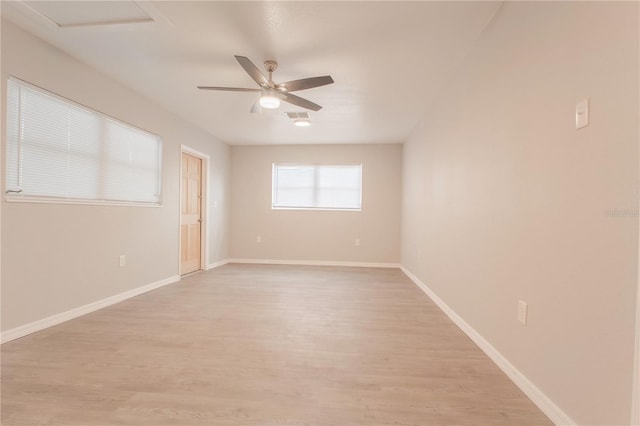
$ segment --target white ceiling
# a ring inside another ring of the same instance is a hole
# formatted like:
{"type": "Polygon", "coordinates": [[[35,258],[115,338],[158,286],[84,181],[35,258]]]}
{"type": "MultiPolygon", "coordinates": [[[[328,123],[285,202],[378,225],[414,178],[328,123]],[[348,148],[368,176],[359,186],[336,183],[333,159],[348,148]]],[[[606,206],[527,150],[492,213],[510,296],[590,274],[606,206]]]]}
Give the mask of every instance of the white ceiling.
{"type": "MultiPolygon", "coordinates": [[[[229,144],[348,143],[402,143],[425,114],[426,109],[443,83],[447,82],[502,3],[481,1],[407,2],[358,1],[354,2],[318,1],[282,2],[138,1],[136,6],[156,21],[151,23],[60,27],[20,2],[2,1],[2,16],[150,98],[229,144]],[[256,93],[200,91],[198,85],[246,87],[258,87],[234,59],[234,55],[248,56],[261,70],[263,60],[274,59],[280,63],[273,80],[279,82],[329,74],[336,84],[295,93],[325,107],[318,112],[311,112],[312,127],[296,128],[284,113],[303,109],[287,104],[274,111],[250,115],[249,110],[256,98],[256,93]]],[[[46,3],[49,10],[53,3],[63,7],[47,12],[68,23],[94,9],[104,17],[105,8],[116,7],[116,2],[72,2],[32,2],[31,7],[46,3]]],[[[119,16],[120,11],[113,10],[112,16],[119,16]]]]}

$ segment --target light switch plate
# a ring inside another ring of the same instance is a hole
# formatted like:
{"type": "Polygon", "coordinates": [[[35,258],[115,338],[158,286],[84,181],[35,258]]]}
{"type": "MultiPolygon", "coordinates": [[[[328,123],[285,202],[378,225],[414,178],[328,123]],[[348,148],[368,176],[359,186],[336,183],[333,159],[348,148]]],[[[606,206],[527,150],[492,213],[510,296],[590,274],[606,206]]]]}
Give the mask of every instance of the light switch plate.
{"type": "Polygon", "coordinates": [[[522,324],[526,326],[527,322],[527,315],[528,307],[527,303],[521,300],[519,300],[518,305],[518,319],[522,324]]]}
{"type": "Polygon", "coordinates": [[[575,123],[576,129],[580,129],[589,125],[589,98],[583,100],[576,104],[575,123]]]}

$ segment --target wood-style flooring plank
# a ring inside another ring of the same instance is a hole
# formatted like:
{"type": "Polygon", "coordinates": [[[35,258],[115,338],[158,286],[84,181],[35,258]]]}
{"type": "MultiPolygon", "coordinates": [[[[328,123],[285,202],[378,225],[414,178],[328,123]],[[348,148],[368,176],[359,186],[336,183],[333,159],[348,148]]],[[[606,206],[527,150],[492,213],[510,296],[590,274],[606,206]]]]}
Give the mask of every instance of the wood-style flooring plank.
{"type": "Polygon", "coordinates": [[[186,277],[182,281],[17,340],[2,345],[1,425],[172,425],[496,425],[548,425],[550,421],[400,270],[392,269],[232,264],[186,277]]]}

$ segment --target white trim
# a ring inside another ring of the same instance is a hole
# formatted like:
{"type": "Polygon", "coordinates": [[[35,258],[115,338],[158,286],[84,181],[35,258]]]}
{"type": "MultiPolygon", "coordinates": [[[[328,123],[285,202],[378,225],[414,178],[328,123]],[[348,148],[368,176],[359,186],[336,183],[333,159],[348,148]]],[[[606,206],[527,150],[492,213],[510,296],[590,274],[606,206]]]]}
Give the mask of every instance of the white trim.
{"type": "Polygon", "coordinates": [[[514,366],[494,347],[474,329],[467,323],[425,284],[402,265],[401,270],[432,300],[508,377],[535,403],[541,411],[549,417],[554,424],[559,425],[577,425],[577,423],[572,419],[532,382],[514,366]]]}
{"type": "Polygon", "coordinates": [[[363,211],[361,207],[355,208],[337,208],[315,207],[276,207],[272,206],[272,210],[282,210],[287,211],[285,210],[302,211],[334,211],[355,212],[359,212],[363,211]]]}
{"type": "Polygon", "coordinates": [[[14,195],[5,195],[5,201],[11,203],[28,203],[51,204],[61,204],[84,205],[111,206],[138,207],[160,208],[163,207],[162,203],[147,203],[137,202],[117,201],[95,200],[80,199],[54,198],[14,195]]]}
{"type": "Polygon", "coordinates": [[[399,268],[402,266],[398,263],[384,263],[362,262],[336,261],[325,261],[303,260],[288,260],[266,259],[252,259],[233,258],[227,259],[226,263],[255,264],[289,265],[323,266],[336,266],[359,267],[384,268],[399,268]]]}
{"type": "Polygon", "coordinates": [[[181,243],[182,239],[181,230],[182,228],[180,224],[181,220],[181,214],[182,186],[181,182],[182,176],[182,154],[186,153],[202,160],[201,188],[201,254],[200,267],[203,271],[209,269],[207,263],[209,252],[208,223],[209,223],[208,216],[209,210],[208,201],[208,197],[210,157],[209,155],[196,150],[181,143],[179,187],[179,198],[180,202],[178,208],[179,238],[178,242],[179,246],[179,275],[182,275],[181,268],[181,243]]]}
{"type": "Polygon", "coordinates": [[[636,333],[635,340],[634,363],[634,376],[632,394],[631,421],[631,425],[640,426],[640,276],[639,278],[639,283],[637,291],[638,295],[636,303],[636,333]]]}
{"type": "Polygon", "coordinates": [[[60,313],[5,331],[0,334],[0,342],[5,343],[27,335],[78,317],[101,309],[139,295],[179,281],[181,276],[176,275],[121,293],[60,313]]]}
{"type": "Polygon", "coordinates": [[[229,263],[229,259],[223,259],[225,260],[218,261],[207,265],[206,270],[210,270],[227,264],[229,263]]]}
{"type": "MultiPolygon", "coordinates": [[[[631,417],[630,425],[640,426],[640,248],[639,246],[638,260],[636,300],[635,344],[634,353],[634,364],[633,369],[634,373],[632,386],[631,417]]],[[[638,243],[640,247],[640,225],[639,227],[638,243]]]]}

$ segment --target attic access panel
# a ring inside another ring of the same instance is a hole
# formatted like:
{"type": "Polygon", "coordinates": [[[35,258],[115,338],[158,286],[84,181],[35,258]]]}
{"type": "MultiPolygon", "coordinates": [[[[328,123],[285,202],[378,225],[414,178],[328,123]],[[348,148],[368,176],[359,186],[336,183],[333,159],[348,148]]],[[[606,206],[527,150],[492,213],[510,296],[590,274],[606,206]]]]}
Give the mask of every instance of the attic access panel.
{"type": "Polygon", "coordinates": [[[41,1],[24,1],[23,4],[62,28],[133,23],[153,22],[155,20],[134,1],[41,1]]]}

